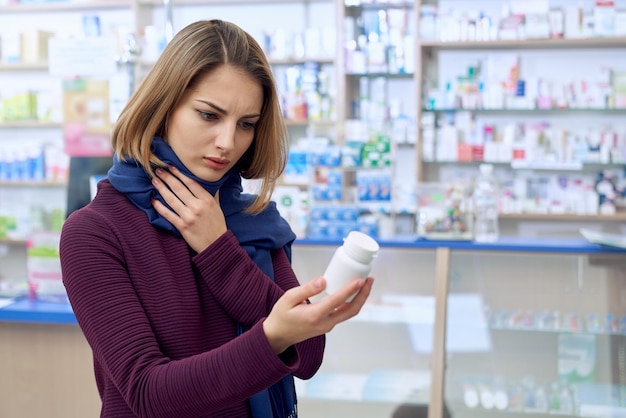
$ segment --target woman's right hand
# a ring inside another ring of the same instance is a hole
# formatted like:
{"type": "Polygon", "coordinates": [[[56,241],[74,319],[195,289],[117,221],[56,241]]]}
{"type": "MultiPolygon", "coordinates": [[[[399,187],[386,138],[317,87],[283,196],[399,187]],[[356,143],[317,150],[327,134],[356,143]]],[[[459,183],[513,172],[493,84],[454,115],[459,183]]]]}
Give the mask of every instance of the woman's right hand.
{"type": "Polygon", "coordinates": [[[219,203],[219,193],[213,196],[198,183],[172,166],[169,170],[160,169],[156,170],[157,177],[153,178],[153,185],[172,209],[171,210],[156,199],[152,203],[156,211],[173,225],[180,233],[190,247],[198,253],[202,252],[227,230],[225,218],[219,203]]]}
{"type": "Polygon", "coordinates": [[[310,338],[324,334],[333,329],[335,325],[353,317],[359,313],[370,293],[374,279],[369,277],[365,280],[356,278],[334,293],[315,303],[308,303],[307,300],[320,293],[326,288],[326,281],[322,276],[303,285],[290,289],[277,301],[263,324],[265,334],[274,351],[279,354],[292,345],[310,338]],[[351,302],[346,302],[349,296],[359,291],[351,302]]]}

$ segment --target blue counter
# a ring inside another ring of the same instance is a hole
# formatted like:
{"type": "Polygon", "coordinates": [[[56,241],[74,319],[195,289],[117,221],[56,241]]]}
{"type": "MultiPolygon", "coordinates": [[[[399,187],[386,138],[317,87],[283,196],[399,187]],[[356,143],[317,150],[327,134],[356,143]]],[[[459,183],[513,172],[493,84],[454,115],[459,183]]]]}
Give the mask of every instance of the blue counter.
{"type": "Polygon", "coordinates": [[[49,303],[37,301],[33,301],[28,299],[20,299],[0,309],[0,321],[23,322],[48,323],[59,324],[78,324],[71,307],[69,304],[61,303],[49,303]]]}
{"type": "MultiPolygon", "coordinates": [[[[379,242],[381,247],[426,249],[447,248],[455,250],[518,252],[539,252],[588,254],[601,253],[605,254],[618,253],[626,254],[626,249],[595,244],[583,238],[578,239],[548,238],[502,237],[495,243],[476,243],[472,241],[448,241],[420,239],[416,236],[406,236],[379,242]]],[[[296,241],[296,245],[302,245],[337,246],[343,243],[339,240],[335,241],[321,240],[301,239],[296,241]]]]}
{"type": "MultiPolygon", "coordinates": [[[[471,241],[439,241],[419,239],[414,236],[407,236],[379,242],[382,248],[406,248],[425,249],[448,248],[452,250],[471,251],[526,252],[562,253],[571,254],[623,254],[626,258],[626,249],[598,245],[582,239],[534,238],[510,237],[503,237],[494,243],[475,243],[471,241]]],[[[76,324],[77,322],[70,305],[59,303],[47,303],[28,300],[18,300],[0,309],[0,321],[48,323],[57,324],[76,324]]],[[[295,245],[334,246],[342,245],[340,241],[301,239],[296,241],[295,245]]]]}

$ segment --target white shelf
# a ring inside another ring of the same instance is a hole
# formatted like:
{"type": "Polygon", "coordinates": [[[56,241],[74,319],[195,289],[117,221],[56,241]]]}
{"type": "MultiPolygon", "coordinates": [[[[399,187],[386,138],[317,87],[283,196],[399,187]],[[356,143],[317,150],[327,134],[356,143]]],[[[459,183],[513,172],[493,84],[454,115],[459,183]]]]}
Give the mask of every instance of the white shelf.
{"type": "Polygon", "coordinates": [[[285,119],[286,126],[307,126],[311,125],[326,126],[331,126],[337,123],[336,121],[324,119],[317,120],[313,119],[285,119]]]}
{"type": "Polygon", "coordinates": [[[440,165],[452,164],[457,165],[479,165],[484,163],[499,166],[509,166],[513,169],[525,170],[558,171],[581,171],[585,169],[620,168],[626,167],[626,163],[611,163],[589,162],[546,162],[538,161],[534,162],[510,161],[483,161],[477,160],[467,161],[445,160],[423,161],[423,164],[440,165]]]}
{"type": "Polygon", "coordinates": [[[557,221],[601,221],[622,222],[626,221],[626,213],[620,212],[613,215],[588,215],[566,214],[518,213],[503,213],[499,214],[499,218],[505,220],[527,220],[548,221],[552,222],[557,221]]]}
{"type": "Polygon", "coordinates": [[[68,186],[66,182],[40,181],[17,181],[0,181],[0,188],[20,188],[24,187],[33,188],[64,188],[68,186]]]}
{"type": "MultiPolygon", "coordinates": [[[[259,5],[259,0],[173,0],[173,6],[197,5],[201,6],[222,5],[259,5]]],[[[304,3],[302,4],[311,3],[330,3],[334,0],[264,0],[263,4],[293,4],[304,3]]],[[[138,3],[145,6],[163,6],[163,2],[158,0],[139,0],[138,3]]]]}
{"type": "Polygon", "coordinates": [[[462,112],[483,113],[506,114],[518,114],[522,113],[531,114],[539,114],[543,115],[548,114],[588,113],[617,114],[621,115],[626,112],[626,108],[551,108],[547,109],[531,108],[518,108],[520,109],[510,108],[489,109],[483,108],[466,109],[464,108],[444,108],[430,109],[426,108],[421,111],[427,113],[447,113],[462,112]]]}
{"type": "Polygon", "coordinates": [[[515,40],[466,41],[450,41],[424,40],[418,41],[418,45],[424,48],[431,49],[517,49],[565,49],[588,48],[622,48],[626,47],[626,37],[608,37],[604,38],[596,37],[594,38],[566,39],[537,39],[515,40]]]}
{"type": "Polygon", "coordinates": [[[27,240],[20,239],[16,239],[0,238],[0,245],[7,245],[24,246],[27,244],[27,240]]]}
{"type": "Polygon", "coordinates": [[[58,122],[36,121],[5,121],[0,123],[0,129],[61,129],[63,124],[58,122]]]}
{"type": "Polygon", "coordinates": [[[281,59],[277,58],[273,58],[269,57],[268,60],[270,65],[300,65],[306,63],[313,62],[323,64],[333,64],[335,61],[334,57],[310,57],[288,58],[281,59]]]}
{"type": "Polygon", "coordinates": [[[17,4],[5,6],[0,6],[0,14],[17,13],[34,13],[53,12],[76,11],[94,10],[131,8],[132,2],[129,0],[114,0],[92,1],[73,1],[50,1],[26,4],[17,4]]]}
{"type": "MultiPolygon", "coordinates": [[[[31,63],[25,62],[18,62],[16,63],[0,63],[0,71],[48,71],[48,62],[35,62],[31,63]]],[[[3,12],[0,10],[0,14],[3,12]]]]}

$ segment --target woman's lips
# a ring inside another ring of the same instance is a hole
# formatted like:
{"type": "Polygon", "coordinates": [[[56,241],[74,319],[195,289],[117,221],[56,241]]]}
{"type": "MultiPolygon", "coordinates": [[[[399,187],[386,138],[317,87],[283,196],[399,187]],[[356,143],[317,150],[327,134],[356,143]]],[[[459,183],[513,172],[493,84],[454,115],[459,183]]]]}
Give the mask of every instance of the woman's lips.
{"type": "Polygon", "coordinates": [[[215,170],[221,170],[228,166],[229,161],[225,159],[213,158],[205,158],[205,160],[209,166],[211,168],[215,170]]]}

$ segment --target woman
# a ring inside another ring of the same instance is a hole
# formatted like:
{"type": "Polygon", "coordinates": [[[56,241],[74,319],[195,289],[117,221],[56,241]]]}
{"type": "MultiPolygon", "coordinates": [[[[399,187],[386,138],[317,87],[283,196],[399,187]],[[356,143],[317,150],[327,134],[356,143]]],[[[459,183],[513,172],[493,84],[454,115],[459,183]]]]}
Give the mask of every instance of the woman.
{"type": "Polygon", "coordinates": [[[322,292],[326,282],[320,277],[300,286],[290,265],[290,249],[295,236],[269,199],[286,160],[287,142],[274,81],[262,50],[251,36],[231,23],[213,20],[194,23],[179,31],[122,112],[113,132],[114,162],[106,180],[99,182],[97,195],[89,205],[70,214],[63,227],[60,249],[64,283],[77,319],[93,351],[96,382],[102,401],[101,417],[296,417],[297,411],[293,375],[306,380],[314,375],[322,361],[326,332],[359,312],[371,289],[372,279],[355,281],[313,305],[308,299],[322,292]],[[242,194],[241,177],[261,180],[259,195],[242,194]],[[354,291],[360,292],[351,304],[343,302],[354,291]]]}

